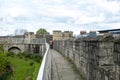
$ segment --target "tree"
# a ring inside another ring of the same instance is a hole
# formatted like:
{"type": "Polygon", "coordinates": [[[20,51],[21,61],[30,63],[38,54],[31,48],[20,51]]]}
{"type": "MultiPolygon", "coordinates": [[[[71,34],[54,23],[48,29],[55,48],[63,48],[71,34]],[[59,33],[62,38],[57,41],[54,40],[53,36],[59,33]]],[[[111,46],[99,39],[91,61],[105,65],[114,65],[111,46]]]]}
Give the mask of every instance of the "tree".
{"type": "Polygon", "coordinates": [[[8,52],[5,52],[4,47],[4,46],[6,42],[7,41],[4,41],[0,43],[0,80],[5,80],[13,75],[14,72],[12,67],[11,67],[10,63],[7,58],[6,53],[8,52]]]}
{"type": "Polygon", "coordinates": [[[8,41],[4,41],[0,42],[0,55],[1,53],[5,54],[4,46],[7,42],[8,41]]]}
{"type": "Polygon", "coordinates": [[[14,35],[24,35],[26,31],[27,32],[29,32],[25,29],[17,29],[14,31],[14,35]]]}
{"type": "MultiPolygon", "coordinates": [[[[4,73],[3,72],[3,71],[7,63],[7,59],[5,55],[6,54],[0,53],[0,72],[4,73]]],[[[1,74],[0,73],[0,75],[1,75],[1,74]]]]}
{"type": "Polygon", "coordinates": [[[5,75],[5,69],[7,62],[7,58],[5,54],[4,53],[4,43],[2,41],[0,44],[0,80],[4,79],[3,78],[4,73],[5,75]]]}
{"type": "Polygon", "coordinates": [[[42,35],[47,33],[46,29],[42,28],[41,28],[35,33],[38,34],[42,34],[42,35]]]}

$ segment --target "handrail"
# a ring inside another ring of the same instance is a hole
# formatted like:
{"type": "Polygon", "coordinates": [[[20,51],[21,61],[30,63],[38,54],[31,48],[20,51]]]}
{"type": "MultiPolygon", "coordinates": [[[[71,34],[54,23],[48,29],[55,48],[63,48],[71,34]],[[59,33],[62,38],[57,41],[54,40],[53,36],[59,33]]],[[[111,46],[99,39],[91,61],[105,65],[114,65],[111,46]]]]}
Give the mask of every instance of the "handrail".
{"type": "Polygon", "coordinates": [[[49,44],[46,43],[46,51],[44,55],[42,63],[37,77],[37,80],[51,80],[51,58],[49,52],[49,44]],[[48,71],[49,71],[49,72],[48,73],[48,71]]]}

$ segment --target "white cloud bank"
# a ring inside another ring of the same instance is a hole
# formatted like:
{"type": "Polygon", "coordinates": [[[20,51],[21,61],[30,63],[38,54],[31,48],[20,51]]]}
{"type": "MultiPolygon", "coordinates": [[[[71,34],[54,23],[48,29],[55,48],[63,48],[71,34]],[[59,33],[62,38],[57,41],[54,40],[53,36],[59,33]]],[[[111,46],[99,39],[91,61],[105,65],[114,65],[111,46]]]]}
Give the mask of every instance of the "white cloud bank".
{"type": "Polygon", "coordinates": [[[75,34],[79,34],[79,31],[82,30],[100,30],[105,29],[120,28],[120,1],[118,0],[0,0],[0,35],[6,35],[11,34],[13,33],[15,29],[19,28],[23,29],[27,29],[29,31],[34,31],[34,32],[38,29],[42,27],[47,29],[48,31],[52,33],[52,30],[60,30],[64,31],[65,30],[69,30],[74,31],[75,34]]]}

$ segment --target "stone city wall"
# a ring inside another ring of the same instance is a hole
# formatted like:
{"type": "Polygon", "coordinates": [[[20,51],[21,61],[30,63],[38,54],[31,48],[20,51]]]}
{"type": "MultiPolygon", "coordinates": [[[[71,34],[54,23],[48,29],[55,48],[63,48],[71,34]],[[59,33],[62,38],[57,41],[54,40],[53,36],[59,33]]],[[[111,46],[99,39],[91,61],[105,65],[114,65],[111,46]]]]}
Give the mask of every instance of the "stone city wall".
{"type": "Polygon", "coordinates": [[[79,71],[83,78],[83,80],[120,80],[120,37],[115,37],[115,38],[111,36],[100,36],[98,37],[91,37],[81,38],[76,40],[70,41],[69,40],[65,41],[61,40],[57,41],[54,41],[54,48],[57,50],[66,57],[70,59],[72,63],[74,63],[76,67],[79,71]]]}
{"type": "Polygon", "coordinates": [[[4,44],[4,49],[5,51],[9,51],[17,53],[25,52],[28,53],[34,53],[39,54],[43,56],[46,50],[45,46],[46,40],[45,38],[17,38],[7,37],[3,37],[5,38],[0,38],[0,45],[3,44],[4,44]]]}

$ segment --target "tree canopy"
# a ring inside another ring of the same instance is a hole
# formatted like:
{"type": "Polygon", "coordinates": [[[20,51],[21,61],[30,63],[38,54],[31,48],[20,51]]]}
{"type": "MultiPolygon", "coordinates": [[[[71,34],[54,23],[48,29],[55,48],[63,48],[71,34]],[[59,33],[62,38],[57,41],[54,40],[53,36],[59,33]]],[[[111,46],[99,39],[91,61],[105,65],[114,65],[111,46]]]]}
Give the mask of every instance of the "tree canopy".
{"type": "Polygon", "coordinates": [[[42,28],[41,28],[35,33],[38,34],[46,34],[47,33],[46,29],[42,28]]]}
{"type": "Polygon", "coordinates": [[[15,29],[14,34],[15,35],[24,35],[26,31],[27,32],[29,32],[25,29],[15,29]]]}
{"type": "Polygon", "coordinates": [[[4,72],[5,74],[5,69],[7,62],[7,58],[4,52],[4,47],[2,46],[4,46],[3,42],[1,43],[0,44],[0,73],[1,71],[0,76],[0,80],[1,80],[1,77],[2,79],[4,72]]]}
{"type": "Polygon", "coordinates": [[[2,41],[4,42],[0,42],[0,80],[5,80],[11,76],[13,76],[14,71],[13,71],[9,61],[8,62],[7,52],[5,52],[4,47],[4,46],[6,42],[7,41],[2,41]]]}

